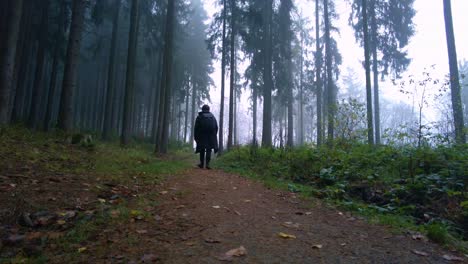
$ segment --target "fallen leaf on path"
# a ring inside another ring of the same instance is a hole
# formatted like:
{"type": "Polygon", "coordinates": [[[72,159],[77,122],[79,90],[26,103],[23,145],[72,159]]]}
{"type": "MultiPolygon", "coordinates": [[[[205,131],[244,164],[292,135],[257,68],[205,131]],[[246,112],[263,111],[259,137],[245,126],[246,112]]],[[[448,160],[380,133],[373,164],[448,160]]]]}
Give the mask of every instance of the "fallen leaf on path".
{"type": "Polygon", "coordinates": [[[193,242],[187,242],[186,245],[189,246],[193,246],[197,243],[193,242]]]}
{"type": "Polygon", "coordinates": [[[118,210],[114,210],[110,211],[110,214],[111,218],[116,218],[120,215],[120,211],[118,210]]]}
{"type": "Polygon", "coordinates": [[[416,250],[412,250],[412,254],[413,253],[417,255],[424,256],[428,256],[429,254],[425,252],[416,250]]]}
{"type": "Polygon", "coordinates": [[[146,234],[149,232],[146,230],[137,230],[135,231],[139,234],[146,234]]]}
{"type": "Polygon", "coordinates": [[[154,218],[156,221],[161,221],[163,218],[161,216],[157,215],[155,215],[154,218]]]}
{"type": "Polygon", "coordinates": [[[144,218],[141,211],[137,210],[131,210],[131,215],[134,219],[138,220],[142,220],[144,218]]]}
{"type": "Polygon", "coordinates": [[[146,254],[142,256],[141,261],[143,263],[154,263],[157,259],[158,261],[158,257],[156,255],[152,254],[146,254]]]}
{"type": "Polygon", "coordinates": [[[107,201],[105,199],[99,198],[98,197],[98,201],[101,203],[105,203],[107,201]]]}
{"type": "Polygon", "coordinates": [[[163,195],[168,193],[168,191],[162,191],[159,193],[163,195]]]}
{"type": "Polygon", "coordinates": [[[141,212],[138,210],[131,210],[131,214],[132,216],[136,216],[141,215],[141,212]]]}
{"type": "Polygon", "coordinates": [[[444,255],[442,256],[445,260],[452,261],[461,261],[465,260],[463,258],[451,255],[444,255]]]}
{"type": "Polygon", "coordinates": [[[247,254],[247,249],[246,251],[245,247],[241,246],[238,248],[232,249],[225,253],[228,256],[237,256],[235,257],[243,256],[247,254]]]}
{"type": "Polygon", "coordinates": [[[299,223],[288,222],[284,222],[283,224],[282,222],[282,225],[288,228],[294,228],[298,229],[300,225],[299,223]]]}
{"type": "Polygon", "coordinates": [[[208,243],[220,243],[221,241],[217,239],[209,238],[205,239],[205,242],[208,243]]]}
{"type": "Polygon", "coordinates": [[[43,237],[43,233],[39,232],[33,232],[26,235],[26,240],[30,241],[40,239],[43,237]]]}
{"type": "Polygon", "coordinates": [[[412,239],[415,240],[425,240],[425,236],[419,233],[412,235],[412,239]]]}
{"type": "Polygon", "coordinates": [[[220,209],[222,207],[215,205],[217,206],[212,206],[212,208],[216,209],[220,209]]]}
{"type": "Polygon", "coordinates": [[[51,232],[47,233],[47,238],[52,239],[58,239],[64,236],[64,234],[59,232],[51,232]]]}
{"type": "Polygon", "coordinates": [[[65,218],[68,219],[74,218],[76,216],[76,212],[74,211],[67,211],[63,212],[60,212],[59,214],[60,216],[65,218]]]}
{"type": "Polygon", "coordinates": [[[251,200],[245,199],[244,202],[247,202],[245,203],[250,202],[251,202],[251,200]]]}
{"type": "Polygon", "coordinates": [[[344,246],[346,245],[346,243],[342,243],[339,245],[344,246]]]}
{"type": "Polygon", "coordinates": [[[241,214],[241,213],[235,210],[234,211],[235,213],[240,216],[241,214]]]}
{"type": "Polygon", "coordinates": [[[57,223],[59,225],[65,225],[66,223],[66,221],[64,220],[58,220],[57,223]]]}
{"type": "Polygon", "coordinates": [[[247,250],[242,246],[241,246],[238,248],[232,249],[228,251],[218,258],[219,260],[224,261],[232,261],[233,257],[239,257],[244,256],[247,254],[247,250]]]}
{"type": "Polygon", "coordinates": [[[87,248],[85,247],[80,247],[82,248],[78,248],[78,252],[81,253],[87,250],[87,248]]]}
{"type": "Polygon", "coordinates": [[[35,224],[38,225],[43,226],[47,226],[53,223],[53,218],[55,218],[56,217],[52,215],[48,215],[46,216],[40,217],[35,220],[35,224]]]}
{"type": "Polygon", "coordinates": [[[313,247],[311,248],[316,249],[320,249],[324,246],[320,244],[316,244],[311,246],[313,247]]]}
{"type": "Polygon", "coordinates": [[[296,239],[296,236],[290,234],[286,234],[286,233],[281,232],[277,234],[279,235],[278,236],[282,237],[280,238],[291,239],[296,239]]]}
{"type": "Polygon", "coordinates": [[[311,212],[306,212],[305,215],[311,215],[313,213],[311,212]]]}
{"type": "Polygon", "coordinates": [[[180,209],[185,207],[185,205],[179,205],[176,207],[176,209],[180,209]]]}

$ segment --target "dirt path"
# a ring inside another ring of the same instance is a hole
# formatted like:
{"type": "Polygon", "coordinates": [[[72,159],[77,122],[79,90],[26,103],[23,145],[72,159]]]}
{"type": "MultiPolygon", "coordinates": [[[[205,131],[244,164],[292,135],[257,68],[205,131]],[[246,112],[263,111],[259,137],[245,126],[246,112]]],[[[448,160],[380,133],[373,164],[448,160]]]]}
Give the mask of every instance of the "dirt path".
{"type": "MultiPolygon", "coordinates": [[[[268,189],[261,184],[235,175],[216,170],[203,170],[194,168],[173,176],[156,185],[128,184],[108,185],[107,180],[79,175],[72,176],[40,179],[33,188],[21,181],[3,186],[24,190],[32,200],[43,205],[48,212],[70,212],[74,215],[68,218],[59,213],[59,218],[41,220],[40,226],[28,227],[6,224],[0,225],[0,259],[24,255],[33,256],[37,255],[43,260],[38,263],[218,263],[226,261],[237,263],[449,263],[442,257],[457,255],[431,243],[413,239],[411,235],[392,234],[387,227],[372,225],[348,213],[328,208],[316,200],[306,201],[291,193],[268,189]],[[242,246],[247,251],[241,256],[228,258],[225,253],[242,246]],[[296,238],[281,238],[278,233],[294,236],[296,238]],[[90,201],[77,207],[76,201],[90,201]],[[90,186],[95,186],[96,192],[89,190],[90,186]],[[32,189],[28,193],[25,188],[32,189]]],[[[11,196],[11,192],[0,192],[6,208],[14,208],[5,199],[11,196]]],[[[21,258],[16,257],[13,263],[21,263],[21,258]]]]}
{"type": "MultiPolygon", "coordinates": [[[[259,184],[238,176],[215,170],[193,169],[182,175],[170,179],[161,186],[160,204],[155,208],[157,225],[146,223],[146,228],[151,231],[146,234],[157,241],[152,253],[149,257],[161,263],[219,263],[226,251],[243,246],[248,253],[240,257],[234,257],[233,261],[239,263],[448,263],[441,257],[445,254],[454,255],[429,242],[414,240],[408,235],[394,235],[384,227],[371,225],[346,213],[331,209],[317,203],[313,205],[298,198],[293,194],[270,190],[259,184]],[[282,238],[277,234],[281,232],[296,236],[295,240],[282,238]],[[414,250],[429,254],[421,257],[414,250]],[[320,250],[313,245],[321,245],[320,250]]],[[[155,240],[147,240],[153,244],[155,240]]]]}

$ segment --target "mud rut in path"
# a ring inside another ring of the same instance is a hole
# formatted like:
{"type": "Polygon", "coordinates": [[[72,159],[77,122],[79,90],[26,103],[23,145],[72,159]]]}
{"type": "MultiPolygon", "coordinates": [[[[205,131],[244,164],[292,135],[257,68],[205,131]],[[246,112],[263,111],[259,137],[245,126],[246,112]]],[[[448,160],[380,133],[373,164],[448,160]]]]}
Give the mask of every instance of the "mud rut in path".
{"type": "Polygon", "coordinates": [[[158,212],[159,224],[149,228],[157,240],[153,248],[156,263],[216,263],[226,259],[225,252],[243,246],[247,252],[244,256],[234,257],[230,260],[239,263],[448,263],[443,258],[443,254],[454,255],[435,244],[419,240],[413,240],[410,235],[393,234],[385,227],[372,225],[347,213],[342,213],[334,209],[327,208],[316,201],[304,201],[293,194],[268,189],[260,184],[241,177],[216,170],[202,170],[197,168],[170,179],[161,185],[160,204],[154,209],[158,212]],[[281,232],[297,238],[283,238],[278,235],[281,232]],[[418,252],[427,253],[427,256],[418,255],[418,252]]]}

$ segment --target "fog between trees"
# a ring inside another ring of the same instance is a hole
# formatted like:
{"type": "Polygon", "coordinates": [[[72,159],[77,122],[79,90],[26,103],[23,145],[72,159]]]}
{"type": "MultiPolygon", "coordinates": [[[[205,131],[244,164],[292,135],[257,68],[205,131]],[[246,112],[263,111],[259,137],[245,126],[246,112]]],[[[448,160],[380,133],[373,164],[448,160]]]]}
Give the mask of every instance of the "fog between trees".
{"type": "Polygon", "coordinates": [[[245,143],[264,146],[288,147],[310,144],[333,144],[337,141],[353,140],[375,144],[389,143],[423,145],[464,143],[467,116],[468,92],[460,87],[468,83],[463,77],[468,71],[468,64],[457,60],[450,0],[444,0],[444,13],[450,70],[447,79],[436,79],[430,69],[410,79],[400,79],[410,63],[406,47],[415,33],[414,19],[414,0],[349,0],[352,8],[350,14],[337,14],[334,0],[308,1],[314,17],[304,17],[293,0],[216,0],[218,11],[210,22],[201,0],[75,0],[71,1],[43,0],[9,0],[0,2],[1,69],[0,88],[0,125],[23,123],[33,129],[49,131],[56,128],[69,132],[92,132],[107,140],[120,137],[122,145],[130,144],[132,139],[152,141],[158,153],[166,153],[170,142],[192,143],[194,120],[202,103],[209,102],[214,92],[220,93],[221,103],[212,107],[218,115],[220,130],[219,138],[221,150],[245,143]],[[366,72],[365,84],[357,82],[356,69],[343,69],[341,56],[336,37],[340,29],[336,25],[337,16],[347,16],[362,50],[362,59],[366,72]],[[412,105],[392,104],[380,98],[379,82],[392,79],[395,87],[412,100],[412,105]],[[436,122],[428,122],[423,116],[436,100],[441,118],[436,122]],[[222,85],[215,90],[212,76],[215,67],[221,67],[222,85]]]}

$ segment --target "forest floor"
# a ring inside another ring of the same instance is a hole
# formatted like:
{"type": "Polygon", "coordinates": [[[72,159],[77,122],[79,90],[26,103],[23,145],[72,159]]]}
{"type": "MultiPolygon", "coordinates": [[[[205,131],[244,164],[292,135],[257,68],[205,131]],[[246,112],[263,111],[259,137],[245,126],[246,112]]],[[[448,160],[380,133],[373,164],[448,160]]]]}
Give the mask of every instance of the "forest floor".
{"type": "Polygon", "coordinates": [[[51,140],[44,144],[27,144],[22,138],[7,141],[8,149],[0,148],[0,158],[5,161],[0,166],[0,263],[219,263],[231,261],[235,263],[430,263],[467,262],[467,257],[430,242],[422,235],[415,233],[396,233],[388,227],[370,224],[362,218],[330,207],[315,199],[302,198],[293,193],[268,188],[258,182],[218,170],[204,170],[185,166],[193,160],[185,155],[157,161],[142,159],[137,153],[125,165],[110,153],[117,150],[100,147],[95,152],[51,140]],[[110,157],[124,167],[114,168],[96,168],[98,162],[103,162],[110,157]],[[179,162],[186,163],[160,171],[148,170],[155,161],[158,168],[179,162]],[[163,176],[147,177],[150,172],[163,176]]]}

